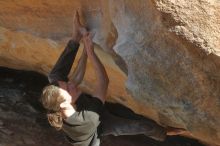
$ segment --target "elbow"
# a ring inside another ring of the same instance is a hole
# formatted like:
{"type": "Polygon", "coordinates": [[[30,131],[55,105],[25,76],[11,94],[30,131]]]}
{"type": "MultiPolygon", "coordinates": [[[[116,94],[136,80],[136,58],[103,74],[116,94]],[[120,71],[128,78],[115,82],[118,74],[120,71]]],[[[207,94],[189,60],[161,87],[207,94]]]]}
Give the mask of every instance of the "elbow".
{"type": "Polygon", "coordinates": [[[108,77],[107,76],[106,83],[108,85],[109,85],[109,81],[110,81],[108,77]]]}
{"type": "Polygon", "coordinates": [[[50,84],[51,83],[55,81],[54,79],[56,77],[53,77],[53,76],[50,72],[48,76],[47,77],[47,78],[50,84]]]}

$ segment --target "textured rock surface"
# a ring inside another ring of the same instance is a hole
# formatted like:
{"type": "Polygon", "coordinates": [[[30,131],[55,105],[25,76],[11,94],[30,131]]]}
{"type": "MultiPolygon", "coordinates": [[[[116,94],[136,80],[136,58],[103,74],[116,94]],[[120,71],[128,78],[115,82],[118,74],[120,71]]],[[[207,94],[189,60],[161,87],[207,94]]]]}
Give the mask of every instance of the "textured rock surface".
{"type": "MultiPolygon", "coordinates": [[[[87,0],[83,0],[73,1],[65,0],[57,2],[48,0],[44,1],[25,0],[19,1],[6,0],[8,1],[0,1],[0,65],[19,69],[34,70],[45,74],[48,73],[62,49],[68,37],[71,33],[72,12],[79,7],[83,8],[81,14],[86,25],[95,33],[94,40],[102,49],[109,53],[123,71],[128,72],[128,80],[124,73],[115,65],[108,55],[100,52],[110,77],[109,100],[119,102],[130,107],[136,112],[151,118],[164,126],[181,127],[191,131],[194,137],[203,141],[220,145],[220,57],[220,14],[220,5],[218,0],[195,0],[190,2],[182,0],[140,0],[136,1],[120,0],[94,0],[92,3],[87,0]],[[126,86],[131,96],[126,92],[125,85],[126,86]],[[114,52],[121,56],[121,58],[117,56],[114,52]]],[[[92,82],[96,80],[91,72],[92,67],[88,65],[88,70],[84,84],[88,89],[92,88],[92,82]]]]}

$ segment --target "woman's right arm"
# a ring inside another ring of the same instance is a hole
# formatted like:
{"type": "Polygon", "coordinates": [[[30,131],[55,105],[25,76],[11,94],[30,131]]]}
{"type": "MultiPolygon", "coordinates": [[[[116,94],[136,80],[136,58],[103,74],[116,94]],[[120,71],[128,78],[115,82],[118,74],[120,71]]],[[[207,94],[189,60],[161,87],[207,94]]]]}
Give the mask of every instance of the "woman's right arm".
{"type": "Polygon", "coordinates": [[[97,56],[94,51],[94,48],[93,43],[91,39],[91,35],[88,33],[83,39],[85,47],[86,47],[87,54],[92,63],[93,66],[95,71],[97,80],[97,85],[96,83],[94,94],[93,92],[92,96],[99,98],[104,104],[109,82],[109,79],[105,69],[103,65],[97,56]]]}
{"type": "Polygon", "coordinates": [[[75,70],[74,71],[72,78],[70,79],[70,83],[73,83],[77,86],[81,83],[85,74],[86,69],[87,59],[88,57],[87,56],[86,49],[84,48],[81,56],[79,60],[75,70]]]}

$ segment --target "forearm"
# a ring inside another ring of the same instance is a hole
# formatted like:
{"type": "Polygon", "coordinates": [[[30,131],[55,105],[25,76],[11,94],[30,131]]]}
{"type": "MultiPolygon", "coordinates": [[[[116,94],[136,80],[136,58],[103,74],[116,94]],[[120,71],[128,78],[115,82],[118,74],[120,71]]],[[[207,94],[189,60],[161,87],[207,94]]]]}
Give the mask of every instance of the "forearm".
{"type": "Polygon", "coordinates": [[[103,65],[99,59],[96,55],[94,51],[94,48],[93,43],[91,39],[91,33],[87,33],[84,37],[83,42],[84,40],[84,43],[87,53],[88,56],[91,61],[95,71],[96,75],[97,82],[95,88],[94,87],[94,92],[92,94],[93,96],[99,98],[103,103],[105,102],[106,92],[107,94],[108,85],[109,81],[108,76],[105,69],[103,65]]]}
{"type": "Polygon", "coordinates": [[[73,74],[73,76],[71,80],[73,82],[77,85],[79,85],[82,81],[85,74],[86,67],[87,61],[87,57],[88,59],[86,52],[86,50],[84,49],[81,56],[79,61],[73,74]]]}
{"type": "Polygon", "coordinates": [[[96,86],[99,86],[103,88],[103,89],[107,89],[109,81],[109,79],[105,69],[103,65],[100,60],[95,53],[96,52],[92,52],[88,53],[88,56],[92,63],[93,64],[97,79],[97,83],[98,85],[96,86]]]}
{"type": "Polygon", "coordinates": [[[64,50],[60,56],[56,63],[51,71],[48,76],[49,81],[52,82],[60,80],[66,81],[67,79],[68,81],[67,77],[69,73],[71,68],[76,55],[79,47],[79,43],[72,40],[70,40],[66,46],[64,50]]]}

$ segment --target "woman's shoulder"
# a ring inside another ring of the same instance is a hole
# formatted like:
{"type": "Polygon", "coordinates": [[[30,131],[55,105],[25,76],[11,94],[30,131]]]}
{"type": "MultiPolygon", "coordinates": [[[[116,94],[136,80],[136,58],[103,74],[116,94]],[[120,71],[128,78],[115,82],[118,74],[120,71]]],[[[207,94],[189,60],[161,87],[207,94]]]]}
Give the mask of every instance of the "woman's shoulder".
{"type": "Polygon", "coordinates": [[[83,92],[83,94],[82,92],[76,103],[77,107],[77,108],[79,111],[83,110],[92,111],[96,112],[100,114],[100,112],[101,112],[104,105],[103,104],[101,100],[97,98],[92,96],[91,94],[83,92]]]}
{"type": "Polygon", "coordinates": [[[91,100],[95,102],[101,102],[101,104],[103,104],[101,100],[98,98],[89,93],[83,92],[82,92],[79,97],[79,100],[90,100],[91,102],[91,100]]]}

